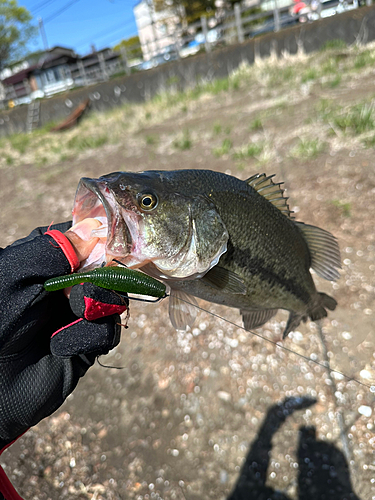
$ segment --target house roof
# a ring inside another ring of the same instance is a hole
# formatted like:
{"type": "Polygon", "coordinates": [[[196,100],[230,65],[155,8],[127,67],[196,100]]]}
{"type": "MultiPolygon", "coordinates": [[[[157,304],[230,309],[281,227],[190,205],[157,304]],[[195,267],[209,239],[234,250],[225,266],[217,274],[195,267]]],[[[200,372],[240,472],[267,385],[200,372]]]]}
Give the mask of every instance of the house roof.
{"type": "Polygon", "coordinates": [[[21,71],[14,74],[9,77],[2,80],[2,83],[6,85],[10,85],[18,83],[23,82],[23,80],[28,78],[29,74],[38,66],[34,65],[22,70],[21,71]]]}

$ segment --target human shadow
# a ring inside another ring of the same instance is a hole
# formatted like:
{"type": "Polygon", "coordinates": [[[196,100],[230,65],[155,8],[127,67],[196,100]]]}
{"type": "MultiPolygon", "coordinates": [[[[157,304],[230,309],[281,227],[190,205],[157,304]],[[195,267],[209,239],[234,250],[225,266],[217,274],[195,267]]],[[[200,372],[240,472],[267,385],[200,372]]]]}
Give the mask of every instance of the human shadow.
{"type": "MultiPolygon", "coordinates": [[[[299,442],[297,454],[299,466],[298,473],[298,500],[360,500],[358,496],[353,492],[348,465],[344,455],[333,444],[317,440],[315,427],[307,427],[301,426],[299,434],[299,442]]],[[[315,404],[316,400],[308,397],[286,398],[282,403],[274,405],[269,409],[256,438],[253,442],[240,473],[238,480],[227,500],[292,500],[287,494],[266,486],[267,474],[271,453],[273,436],[294,411],[305,409],[315,404]]]]}

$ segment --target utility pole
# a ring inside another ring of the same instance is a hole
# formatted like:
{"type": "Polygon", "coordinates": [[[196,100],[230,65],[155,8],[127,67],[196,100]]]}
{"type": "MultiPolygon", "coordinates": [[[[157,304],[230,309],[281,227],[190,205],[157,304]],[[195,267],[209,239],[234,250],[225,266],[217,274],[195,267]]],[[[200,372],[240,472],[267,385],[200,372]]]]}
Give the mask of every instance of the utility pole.
{"type": "Polygon", "coordinates": [[[46,51],[48,50],[48,44],[46,34],[44,27],[43,21],[41,17],[39,17],[38,20],[39,25],[39,29],[43,42],[45,52],[46,51]]]}

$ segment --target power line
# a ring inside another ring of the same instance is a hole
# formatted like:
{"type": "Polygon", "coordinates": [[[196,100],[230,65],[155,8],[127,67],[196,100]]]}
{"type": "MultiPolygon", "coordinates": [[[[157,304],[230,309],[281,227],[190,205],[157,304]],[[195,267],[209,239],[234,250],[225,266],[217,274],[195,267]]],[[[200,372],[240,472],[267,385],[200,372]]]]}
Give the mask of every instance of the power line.
{"type": "Polygon", "coordinates": [[[62,13],[66,11],[72,5],[81,0],[72,0],[66,4],[60,9],[56,11],[49,16],[44,20],[44,24],[54,19],[62,13]]]}
{"type": "Polygon", "coordinates": [[[35,6],[31,8],[30,7],[30,11],[34,14],[39,10],[43,9],[45,6],[56,1],[57,0],[43,0],[45,1],[41,2],[35,6]]]}
{"type": "Polygon", "coordinates": [[[133,24],[133,22],[131,22],[124,24],[122,21],[120,24],[116,23],[116,25],[110,27],[85,39],[79,41],[74,45],[77,47],[81,46],[94,40],[94,39],[98,39],[108,34],[113,33],[120,30],[121,29],[125,29],[129,26],[133,24]]]}

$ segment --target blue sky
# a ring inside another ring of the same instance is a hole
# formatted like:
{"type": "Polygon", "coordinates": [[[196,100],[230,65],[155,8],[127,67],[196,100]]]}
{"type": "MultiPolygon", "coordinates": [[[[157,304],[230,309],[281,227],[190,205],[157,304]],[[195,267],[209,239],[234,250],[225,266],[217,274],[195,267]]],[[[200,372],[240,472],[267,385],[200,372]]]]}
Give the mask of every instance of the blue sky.
{"type": "MultiPolygon", "coordinates": [[[[72,48],[78,53],[83,55],[91,51],[91,44],[95,44],[97,49],[114,45],[121,40],[137,34],[137,30],[133,13],[133,6],[137,4],[137,0],[18,0],[18,4],[27,8],[33,17],[33,24],[38,25],[38,16],[43,19],[48,44],[50,48],[56,45],[72,48]]],[[[44,49],[42,39],[39,33],[34,43],[29,46],[30,50],[44,49]]]]}

